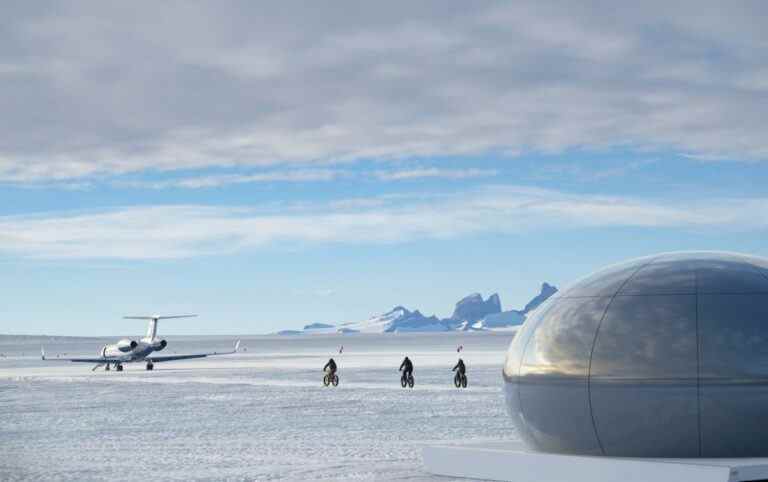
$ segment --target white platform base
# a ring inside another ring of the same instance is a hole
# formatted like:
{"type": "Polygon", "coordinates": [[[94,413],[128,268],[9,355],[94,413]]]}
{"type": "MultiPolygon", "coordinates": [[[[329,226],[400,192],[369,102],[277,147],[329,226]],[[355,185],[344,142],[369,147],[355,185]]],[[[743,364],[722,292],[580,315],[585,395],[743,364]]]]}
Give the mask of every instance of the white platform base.
{"type": "Polygon", "coordinates": [[[455,446],[436,446],[423,448],[423,459],[426,470],[433,474],[446,476],[516,482],[667,482],[734,482],[768,480],[768,458],[657,459],[601,457],[559,455],[531,451],[518,443],[508,442],[455,446]]]}

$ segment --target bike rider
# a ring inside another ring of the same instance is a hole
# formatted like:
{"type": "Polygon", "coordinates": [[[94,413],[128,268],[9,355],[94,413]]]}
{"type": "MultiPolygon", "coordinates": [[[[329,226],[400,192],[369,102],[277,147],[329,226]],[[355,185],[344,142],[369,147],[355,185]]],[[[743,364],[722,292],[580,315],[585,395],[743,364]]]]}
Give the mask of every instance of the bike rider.
{"type": "Polygon", "coordinates": [[[402,362],[400,366],[399,371],[403,371],[403,378],[408,379],[412,374],[414,369],[413,364],[407,355],[402,362]]]}
{"type": "Polygon", "coordinates": [[[465,376],[466,372],[466,368],[465,364],[461,358],[460,357],[457,363],[453,368],[452,371],[457,371],[458,369],[458,373],[462,376],[465,376]]]}
{"type": "Polygon", "coordinates": [[[332,380],[337,370],[337,365],[333,358],[330,358],[328,362],[326,364],[323,369],[324,372],[329,372],[330,378],[332,380]]]}

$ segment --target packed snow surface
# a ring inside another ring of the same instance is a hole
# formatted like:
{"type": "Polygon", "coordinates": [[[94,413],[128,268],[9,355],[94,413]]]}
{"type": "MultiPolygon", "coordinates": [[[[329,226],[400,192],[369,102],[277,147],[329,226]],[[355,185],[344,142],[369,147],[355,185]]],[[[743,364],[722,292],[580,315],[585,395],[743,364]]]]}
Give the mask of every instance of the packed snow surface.
{"type": "MultiPolygon", "coordinates": [[[[154,371],[144,371],[144,364],[129,364],[123,372],[91,371],[91,365],[39,360],[39,340],[0,337],[0,480],[131,480],[151,478],[161,480],[448,480],[428,475],[422,467],[420,448],[429,445],[518,439],[503,406],[501,368],[512,333],[435,333],[431,334],[320,335],[311,337],[245,337],[241,345],[248,351],[230,356],[157,364],[154,371]],[[415,389],[400,389],[397,368],[405,354],[415,362],[415,389]],[[468,367],[469,389],[453,389],[451,368],[457,360],[457,346],[468,367]],[[330,355],[340,364],[340,385],[336,388],[323,388],[321,369],[330,355]]],[[[167,337],[169,344],[163,354],[230,349],[232,337],[167,337]]],[[[48,356],[94,355],[105,339],[56,340],[45,345],[48,356]]]]}

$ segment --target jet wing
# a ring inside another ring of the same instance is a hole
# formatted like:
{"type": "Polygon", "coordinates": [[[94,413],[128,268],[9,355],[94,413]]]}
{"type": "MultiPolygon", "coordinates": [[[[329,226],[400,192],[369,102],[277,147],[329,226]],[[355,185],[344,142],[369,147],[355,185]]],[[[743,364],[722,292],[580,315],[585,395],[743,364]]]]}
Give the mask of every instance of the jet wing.
{"type": "MultiPolygon", "coordinates": [[[[187,359],[202,358],[213,355],[222,354],[226,353],[211,353],[209,354],[197,354],[179,355],[157,356],[149,356],[144,359],[150,361],[156,363],[170,361],[187,359]]],[[[232,351],[228,353],[233,353],[232,351]]]]}
{"type": "Polygon", "coordinates": [[[196,354],[178,355],[157,356],[151,355],[146,357],[145,359],[154,363],[165,362],[169,361],[189,359],[202,358],[210,356],[215,356],[222,355],[233,354],[237,352],[240,344],[240,340],[237,340],[232,351],[222,352],[213,352],[196,354]]]}
{"type": "Polygon", "coordinates": [[[44,358],[44,360],[49,361],[68,361],[72,362],[93,363],[113,363],[124,362],[125,360],[117,358],[57,358],[53,359],[49,358],[44,358]]]}
{"type": "Polygon", "coordinates": [[[47,358],[43,347],[41,347],[41,359],[45,361],[67,361],[71,362],[92,363],[114,363],[123,362],[124,360],[119,358],[109,357],[78,358],[62,358],[58,357],[54,358],[47,358]]]}

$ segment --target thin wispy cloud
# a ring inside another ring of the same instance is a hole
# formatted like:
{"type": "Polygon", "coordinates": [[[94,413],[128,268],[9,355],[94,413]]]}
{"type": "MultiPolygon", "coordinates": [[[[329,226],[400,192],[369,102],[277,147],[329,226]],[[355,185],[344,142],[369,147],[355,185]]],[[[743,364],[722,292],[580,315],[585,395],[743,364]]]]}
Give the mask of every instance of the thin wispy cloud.
{"type": "Polygon", "coordinates": [[[426,201],[421,196],[384,198],[368,207],[359,204],[318,206],[282,211],[278,214],[249,207],[210,207],[193,205],[134,207],[91,213],[57,214],[0,218],[0,252],[16,256],[51,258],[95,258],[140,259],[182,258],[211,254],[223,254],[272,245],[334,243],[371,244],[401,242],[426,239],[449,239],[478,234],[555,230],[573,227],[621,227],[695,229],[763,230],[768,226],[768,207],[768,198],[697,200],[681,202],[665,199],[651,201],[628,198],[570,194],[554,191],[512,186],[498,186],[451,195],[441,195],[440,202],[426,201]]]}
{"type": "Polygon", "coordinates": [[[396,5],[207,3],[180,5],[148,2],[139,5],[66,3],[48,10],[23,2],[7,5],[0,21],[1,60],[0,182],[37,182],[180,170],[320,164],[496,153],[557,152],[574,148],[659,149],[710,159],[768,160],[768,138],[764,133],[766,78],[765,2],[747,2],[736,7],[718,2],[644,2],[629,9],[609,9],[599,2],[559,5],[528,2],[475,4],[439,1],[396,5]]]}
{"type": "MultiPolygon", "coordinates": [[[[272,171],[244,174],[228,174],[175,177],[163,180],[118,180],[111,182],[113,186],[123,188],[148,189],[196,189],[217,188],[239,184],[264,183],[294,183],[327,182],[344,179],[391,181],[429,179],[461,180],[494,176],[500,172],[495,169],[479,169],[475,168],[457,169],[449,169],[433,167],[421,167],[409,169],[378,170],[371,172],[334,169],[290,170],[282,171],[272,171]]],[[[60,184],[68,187],[72,182],[68,181],[60,184]]]]}
{"type": "Polygon", "coordinates": [[[399,170],[381,171],[376,171],[375,176],[379,179],[389,181],[407,180],[426,179],[430,178],[437,179],[447,179],[456,180],[496,176],[499,171],[495,169],[478,169],[474,168],[460,169],[448,169],[432,167],[433,168],[420,168],[399,170]]]}
{"type": "Polygon", "coordinates": [[[587,166],[579,162],[559,163],[554,162],[541,165],[539,173],[535,173],[533,177],[541,179],[567,177],[582,182],[598,182],[613,178],[621,177],[633,174],[659,163],[657,159],[643,159],[641,160],[632,160],[621,163],[614,162],[609,166],[587,166]]]}
{"type": "Polygon", "coordinates": [[[191,189],[214,188],[237,184],[283,182],[295,183],[312,182],[325,182],[332,181],[345,176],[346,172],[335,170],[297,170],[293,171],[268,172],[252,174],[231,174],[183,177],[159,181],[136,180],[128,181],[116,181],[112,183],[117,187],[122,187],[144,189],[163,189],[174,188],[191,189]]]}

